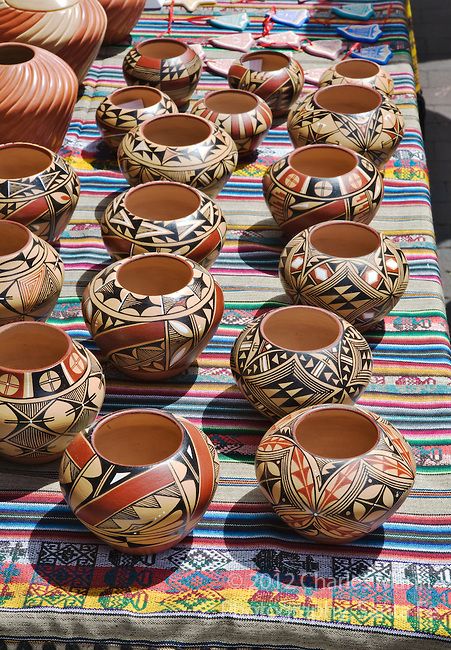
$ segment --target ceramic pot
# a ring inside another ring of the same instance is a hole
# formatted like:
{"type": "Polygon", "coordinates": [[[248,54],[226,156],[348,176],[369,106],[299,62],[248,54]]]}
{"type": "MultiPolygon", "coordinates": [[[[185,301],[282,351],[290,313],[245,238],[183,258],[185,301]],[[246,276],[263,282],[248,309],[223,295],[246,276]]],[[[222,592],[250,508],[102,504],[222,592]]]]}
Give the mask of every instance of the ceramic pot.
{"type": "Polygon", "coordinates": [[[20,142],[0,145],[0,218],[24,224],[36,235],[49,242],[58,240],[69,221],[77,205],[80,192],[80,182],[75,172],[62,157],[43,147],[34,144],[20,142]]]}
{"type": "Polygon", "coordinates": [[[105,11],[107,18],[107,26],[104,38],[104,43],[109,44],[120,43],[128,39],[132,30],[140,18],[146,4],[146,0],[98,0],[105,11]]]}
{"type": "MultiPolygon", "coordinates": [[[[0,0],[0,42],[9,41],[16,41],[41,47],[59,56],[67,62],[77,75],[79,82],[82,82],[97,54],[104,37],[107,21],[105,12],[97,0],[0,0]]],[[[53,97],[52,89],[46,86],[44,91],[49,97],[53,97]]]]}
{"type": "Polygon", "coordinates": [[[183,257],[164,253],[152,253],[117,261],[94,276],[84,292],[82,306],[84,318],[93,338],[103,354],[118,370],[135,379],[145,381],[160,381],[178,374],[187,369],[205,347],[217,329],[223,313],[223,294],[210,273],[194,262],[183,257]]]}
{"type": "Polygon", "coordinates": [[[384,189],[382,176],[373,163],[353,151],[337,145],[309,145],[295,150],[288,155],[272,164],[267,170],[263,178],[263,191],[267,205],[276,222],[286,235],[293,236],[311,225],[330,220],[343,220],[369,223],[375,215],[383,197],[384,189]]]}
{"type": "Polygon", "coordinates": [[[349,59],[337,63],[326,70],[320,78],[319,85],[321,87],[332,85],[350,84],[368,86],[389,97],[393,94],[394,88],[394,84],[391,75],[375,62],[361,59],[349,59]]]}
{"type": "Polygon", "coordinates": [[[185,43],[176,39],[168,38],[155,38],[141,42],[128,51],[123,62],[123,73],[128,85],[142,84],[158,88],[172,99],[180,110],[186,108],[200,78],[203,64],[197,53],[185,43]]]}
{"type": "Polygon", "coordinates": [[[219,471],[219,461],[214,445],[204,433],[187,420],[159,410],[134,409],[116,412],[105,417],[71,442],[63,457],[60,468],[60,483],[62,492],[70,508],[83,525],[104,542],[123,552],[142,555],[155,553],[172,547],[190,533],[207,509],[215,493],[219,471]]]}
{"type": "Polygon", "coordinates": [[[202,192],[180,183],[157,181],[135,187],[116,197],[105,210],[101,222],[102,237],[105,245],[113,258],[120,259],[139,254],[164,252],[182,255],[195,261],[205,268],[209,268],[213,264],[220,252],[225,241],[227,226],[221,209],[202,192]]]}
{"type": "Polygon", "coordinates": [[[296,107],[291,111],[287,121],[289,134],[295,147],[316,143],[341,145],[357,152],[373,162],[379,168],[384,167],[400,143],[404,133],[404,119],[398,107],[385,96],[369,87],[345,84],[341,85],[324,87],[309,95],[296,107]]]}
{"type": "Polygon", "coordinates": [[[0,328],[0,455],[14,462],[34,464],[49,462],[60,456],[73,436],[93,422],[103,404],[105,385],[102,370],[94,356],[78,342],[74,341],[62,330],[52,325],[36,322],[6,324],[0,328]]]}
{"type": "Polygon", "coordinates": [[[157,89],[150,88],[146,86],[135,86],[117,90],[103,100],[96,111],[96,123],[103,136],[105,143],[113,149],[117,149],[124,135],[144,122],[154,116],[178,112],[176,105],[169,97],[157,89]]]}
{"type": "Polygon", "coordinates": [[[410,447],[398,430],[391,424],[376,414],[364,411],[360,408],[340,405],[323,405],[290,414],[274,424],[262,438],[256,454],[256,474],[262,490],[278,515],[298,533],[313,541],[331,544],[352,542],[374,531],[398,509],[407,497],[414,483],[416,467],[410,447]]]}
{"type": "Polygon", "coordinates": [[[62,260],[54,248],[40,238],[32,234],[29,229],[18,223],[0,220],[0,294],[3,298],[0,303],[0,326],[12,322],[26,320],[46,320],[52,312],[62,288],[64,273],[64,268],[62,260]]]}
{"type": "Polygon", "coordinates": [[[78,81],[73,71],[63,60],[46,50],[34,46],[17,43],[0,43],[0,121],[2,125],[0,132],[0,144],[24,140],[44,146],[56,151],[61,147],[70,122],[77,97],[78,81]]]}
{"type": "Polygon", "coordinates": [[[237,338],[232,349],[230,361],[232,373],[243,394],[256,409],[269,418],[276,419],[300,408],[309,407],[328,402],[341,403],[352,403],[360,396],[370,380],[372,368],[372,356],[369,346],[361,334],[346,321],[322,309],[304,306],[289,306],[273,310],[250,323],[237,338]]]}
{"type": "Polygon", "coordinates": [[[224,131],[211,122],[201,117],[193,115],[164,115],[147,121],[124,136],[118,150],[118,164],[131,186],[155,180],[167,180],[185,183],[201,190],[213,198],[219,193],[235,169],[238,161],[237,149],[231,137],[224,131]]]}
{"type": "Polygon", "coordinates": [[[287,117],[289,109],[299,96],[304,85],[304,74],[301,65],[293,58],[287,54],[277,51],[261,51],[244,54],[232,64],[228,73],[229,87],[249,91],[264,99],[278,121],[287,117]]]}
{"type": "Polygon", "coordinates": [[[208,119],[227,132],[234,141],[238,151],[239,158],[243,159],[254,153],[265,137],[272,124],[272,112],[266,102],[256,95],[247,91],[226,89],[207,93],[204,98],[197,101],[191,108],[191,113],[208,119]]]}
{"type": "Polygon", "coordinates": [[[279,271],[282,284],[292,302],[324,308],[344,318],[361,331],[369,330],[392,310],[406,290],[409,276],[407,261],[402,250],[387,237],[367,225],[347,222],[328,222],[310,228],[293,238],[285,248],[280,258],[279,271]]]}

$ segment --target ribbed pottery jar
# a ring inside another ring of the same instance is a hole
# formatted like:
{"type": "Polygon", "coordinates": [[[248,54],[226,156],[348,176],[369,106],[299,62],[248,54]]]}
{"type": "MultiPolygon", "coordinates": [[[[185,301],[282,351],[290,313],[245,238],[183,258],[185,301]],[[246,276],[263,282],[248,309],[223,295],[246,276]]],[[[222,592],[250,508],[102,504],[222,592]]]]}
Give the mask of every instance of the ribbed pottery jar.
{"type": "Polygon", "coordinates": [[[197,262],[205,268],[209,268],[214,262],[219,254],[225,241],[227,226],[222,210],[204,193],[181,183],[162,181],[156,181],[135,187],[118,196],[108,205],[101,219],[101,230],[104,243],[113,258],[118,259],[145,253],[173,253],[187,257],[197,262]]]}
{"type": "Polygon", "coordinates": [[[18,463],[38,464],[49,462],[59,457],[74,435],[88,426],[94,421],[102,405],[105,393],[105,383],[101,367],[95,357],[79,343],[73,340],[61,329],[49,324],[36,322],[6,324],[0,328],[0,456],[18,463]]]}
{"type": "Polygon", "coordinates": [[[320,87],[331,85],[351,84],[356,85],[368,86],[389,97],[393,94],[394,88],[392,76],[376,63],[368,60],[358,59],[349,59],[337,63],[325,71],[321,77],[319,83],[320,87]]]}
{"type": "Polygon", "coordinates": [[[28,228],[21,224],[8,221],[0,220],[0,294],[3,298],[0,303],[0,326],[8,323],[25,320],[46,320],[50,315],[57,301],[63,285],[64,269],[63,263],[59,255],[52,246],[40,238],[32,234],[28,228]]]}
{"type": "Polygon", "coordinates": [[[180,110],[185,109],[198,84],[203,64],[197,53],[188,45],[182,41],[170,38],[155,38],[141,42],[128,51],[123,62],[123,73],[128,85],[146,85],[158,88],[172,99],[180,110]]]}
{"type": "Polygon", "coordinates": [[[268,208],[276,222],[286,235],[292,236],[315,224],[330,220],[356,221],[366,223],[371,222],[378,209],[384,194],[383,177],[374,164],[362,156],[342,146],[317,144],[298,148],[269,167],[263,177],[263,191],[268,208]]]}
{"type": "Polygon", "coordinates": [[[44,147],[29,143],[18,142],[0,145],[0,218],[25,224],[36,235],[47,241],[52,242],[58,240],[69,221],[77,205],[80,192],[80,184],[77,174],[63,158],[44,147]]]}
{"type": "Polygon", "coordinates": [[[402,250],[385,235],[366,225],[347,222],[328,222],[310,228],[293,238],[285,248],[281,256],[279,266],[280,277],[285,290],[293,303],[316,306],[326,309],[344,318],[361,331],[372,328],[394,308],[406,290],[409,276],[407,260],[402,250]]]}
{"type": "Polygon", "coordinates": [[[376,414],[354,407],[339,405],[323,405],[293,413],[276,422],[262,438],[256,454],[256,474],[262,490],[278,515],[299,534],[314,542],[337,544],[352,542],[376,530],[403,504],[414,484],[416,466],[410,447],[398,430],[391,424],[376,414]]]}
{"type": "Polygon", "coordinates": [[[193,115],[164,115],[147,121],[124,136],[118,150],[118,161],[122,172],[130,184],[134,185],[157,180],[167,180],[185,183],[197,188],[213,198],[219,193],[235,169],[238,161],[237,149],[231,137],[224,131],[211,122],[201,117],[193,115]]]}
{"type": "Polygon", "coordinates": [[[70,122],[77,97],[78,81],[71,67],[57,56],[45,50],[34,46],[17,43],[0,43],[0,119],[1,125],[0,134],[0,145],[9,142],[26,141],[47,147],[56,152],[61,147],[70,122]]]}
{"type": "Polygon", "coordinates": [[[304,306],[289,306],[273,310],[250,323],[237,338],[231,352],[230,362],[232,373],[239,388],[252,405],[264,415],[271,419],[276,419],[298,409],[328,402],[341,403],[352,403],[359,397],[369,382],[372,369],[372,356],[368,344],[361,334],[350,324],[337,316],[322,309],[304,306]]]}
{"type": "Polygon", "coordinates": [[[170,98],[159,90],[145,86],[134,86],[116,90],[102,101],[96,112],[96,122],[106,144],[113,149],[117,149],[124,135],[147,120],[155,116],[178,112],[176,105],[170,98]]]}
{"type": "Polygon", "coordinates": [[[383,168],[395,151],[402,139],[404,132],[404,119],[398,107],[385,96],[369,87],[345,84],[324,87],[309,95],[291,111],[287,122],[289,134],[295,147],[318,143],[340,145],[357,152],[367,158],[379,168],[383,168]]]}
{"type": "Polygon", "coordinates": [[[183,372],[193,363],[215,333],[223,314],[224,305],[222,291],[209,272],[193,261],[183,257],[164,253],[151,253],[118,261],[98,273],[85,289],[82,305],[85,321],[96,343],[105,357],[120,371],[135,379],[148,382],[163,380],[183,372]]]}
{"type": "MultiPolygon", "coordinates": [[[[97,0],[0,0],[0,42],[9,41],[16,41],[44,48],[64,59],[74,71],[81,83],[98,52],[104,37],[107,23],[105,11],[97,0]]],[[[52,97],[51,90],[47,87],[46,92],[52,97]]]]}
{"type": "Polygon", "coordinates": [[[104,41],[105,44],[111,44],[120,43],[128,39],[132,30],[140,18],[146,4],[146,0],[98,0],[105,11],[107,18],[107,26],[104,41]]]}
{"type": "Polygon", "coordinates": [[[71,442],[63,457],[60,468],[60,486],[66,501],[80,522],[102,541],[125,553],[144,555],[158,552],[174,546],[190,533],[207,509],[215,493],[219,471],[219,461],[214,445],[204,433],[187,420],[159,410],[134,409],[116,412],[105,417],[71,442]]]}

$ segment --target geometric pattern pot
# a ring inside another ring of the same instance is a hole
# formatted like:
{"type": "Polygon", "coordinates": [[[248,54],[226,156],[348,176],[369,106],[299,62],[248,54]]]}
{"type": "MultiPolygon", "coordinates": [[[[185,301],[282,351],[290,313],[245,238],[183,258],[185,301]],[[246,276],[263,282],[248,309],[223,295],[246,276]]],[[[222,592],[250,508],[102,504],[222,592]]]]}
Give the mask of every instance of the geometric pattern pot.
{"type": "Polygon", "coordinates": [[[390,97],[393,93],[394,89],[394,85],[393,80],[389,73],[382,68],[375,62],[360,59],[348,59],[337,63],[324,72],[319,81],[319,86],[322,87],[332,85],[351,84],[368,86],[373,88],[381,93],[390,97]]]}

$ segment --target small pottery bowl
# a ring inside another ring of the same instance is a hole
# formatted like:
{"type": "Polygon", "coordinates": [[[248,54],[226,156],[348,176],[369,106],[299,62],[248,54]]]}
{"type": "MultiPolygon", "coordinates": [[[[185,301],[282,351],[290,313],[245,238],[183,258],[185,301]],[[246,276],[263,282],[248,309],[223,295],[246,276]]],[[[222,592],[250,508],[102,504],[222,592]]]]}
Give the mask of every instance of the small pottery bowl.
{"type": "Polygon", "coordinates": [[[49,462],[59,457],[73,436],[93,422],[103,403],[105,392],[105,383],[101,367],[94,356],[79,343],[73,340],[62,330],[49,324],[36,322],[6,324],[0,328],[0,455],[9,460],[20,463],[37,464],[49,462]]]}
{"type": "Polygon", "coordinates": [[[117,261],[97,274],[85,289],[82,305],[85,321],[95,341],[103,354],[118,370],[135,379],[145,381],[160,381],[178,374],[187,369],[205,347],[216,331],[222,317],[224,305],[222,291],[209,272],[193,261],[180,256],[164,253],[151,253],[117,261]]]}
{"type": "Polygon", "coordinates": [[[382,200],[384,191],[382,175],[373,163],[353,151],[337,145],[307,145],[296,150],[271,165],[267,170],[263,178],[263,190],[266,202],[271,213],[276,222],[286,235],[292,236],[314,224],[334,219],[368,223],[373,219],[382,200]]]}
{"type": "Polygon", "coordinates": [[[288,131],[295,147],[316,143],[341,145],[357,152],[373,162],[379,168],[383,168],[401,142],[404,132],[404,119],[398,107],[385,96],[369,87],[345,84],[321,88],[308,96],[290,112],[288,119],[288,131]]]}
{"type": "Polygon", "coordinates": [[[361,331],[370,329],[393,309],[406,290],[409,276],[407,261],[402,250],[385,235],[364,224],[345,222],[327,222],[308,229],[293,238],[285,248],[280,258],[279,271],[282,283],[292,302],[324,308],[344,318],[361,331]]]}
{"type": "Polygon", "coordinates": [[[377,415],[354,406],[325,405],[299,411],[283,418],[273,425],[262,438],[256,454],[256,474],[262,490],[277,514],[298,533],[316,542],[332,544],[352,542],[374,531],[398,509],[407,497],[414,483],[416,468],[411,449],[399,431],[391,424],[377,415]]]}
{"type": "Polygon", "coordinates": [[[118,164],[131,186],[155,180],[167,180],[185,183],[201,190],[213,198],[217,195],[235,170],[238,160],[237,149],[231,137],[223,130],[211,122],[201,117],[193,115],[164,115],[147,121],[124,136],[118,151],[118,164]]]}
{"type": "Polygon", "coordinates": [[[146,4],[146,0],[98,0],[104,9],[107,17],[107,26],[105,35],[103,40],[104,44],[111,44],[120,43],[128,39],[132,30],[140,18],[146,4]]]}
{"type": "Polygon", "coordinates": [[[389,97],[393,94],[394,88],[393,80],[389,73],[376,63],[371,61],[360,59],[349,59],[344,61],[339,62],[327,69],[321,77],[319,83],[320,87],[335,85],[350,84],[368,86],[389,97]]]}
{"type": "Polygon", "coordinates": [[[117,149],[124,135],[144,122],[154,116],[178,112],[176,105],[170,98],[159,90],[145,86],[134,86],[116,90],[102,101],[96,112],[96,123],[102,134],[105,143],[113,149],[117,149]]]}
{"type": "Polygon", "coordinates": [[[105,210],[101,222],[102,237],[105,245],[113,258],[119,259],[145,253],[164,252],[182,255],[195,261],[205,268],[209,268],[213,264],[220,252],[225,241],[227,226],[221,209],[208,196],[196,189],[180,183],[161,181],[156,181],[137,186],[116,197],[105,210]]]}
{"type": "Polygon", "coordinates": [[[64,266],[60,257],[53,247],[40,238],[32,234],[28,228],[19,223],[4,220],[0,220],[0,294],[2,298],[0,305],[0,326],[9,323],[25,320],[46,320],[52,312],[62,288],[64,273],[64,266]]]}
{"type": "Polygon", "coordinates": [[[277,51],[260,51],[245,54],[232,64],[228,73],[228,82],[230,87],[249,91],[264,99],[279,123],[287,117],[289,109],[299,96],[304,84],[304,74],[301,66],[296,59],[287,54],[277,51]]]}
{"type": "Polygon", "coordinates": [[[272,124],[272,113],[265,101],[256,95],[247,91],[226,89],[207,93],[204,98],[197,101],[191,108],[191,113],[208,119],[226,131],[233,139],[237,148],[239,158],[245,158],[254,153],[265,137],[272,124]]]}
{"type": "Polygon", "coordinates": [[[116,412],[105,417],[71,442],[63,457],[60,468],[60,483],[62,492],[69,506],[80,522],[104,542],[125,553],[144,555],[158,552],[172,547],[189,534],[207,509],[215,493],[219,471],[219,461],[214,445],[204,433],[187,420],[159,410],[134,409],[116,412]]]}
{"type": "Polygon", "coordinates": [[[77,174],[59,155],[39,145],[28,143],[8,143],[0,146],[0,218],[24,224],[36,235],[47,241],[52,242],[58,240],[69,221],[77,205],[80,192],[80,184],[77,174]]]}
{"type": "Polygon", "coordinates": [[[125,79],[128,85],[142,84],[158,88],[168,95],[176,104],[179,109],[183,110],[187,107],[189,100],[197,86],[203,66],[202,61],[196,52],[188,45],[182,41],[170,38],[155,38],[139,43],[126,53],[123,63],[123,71],[125,79]]]}
{"type": "Polygon", "coordinates": [[[289,306],[273,310],[250,323],[238,337],[232,349],[230,361],[231,369],[238,386],[252,405],[268,418],[276,419],[298,409],[328,402],[351,403],[357,399],[369,382],[372,369],[372,355],[368,344],[361,334],[346,321],[322,309],[304,306],[289,306]]]}

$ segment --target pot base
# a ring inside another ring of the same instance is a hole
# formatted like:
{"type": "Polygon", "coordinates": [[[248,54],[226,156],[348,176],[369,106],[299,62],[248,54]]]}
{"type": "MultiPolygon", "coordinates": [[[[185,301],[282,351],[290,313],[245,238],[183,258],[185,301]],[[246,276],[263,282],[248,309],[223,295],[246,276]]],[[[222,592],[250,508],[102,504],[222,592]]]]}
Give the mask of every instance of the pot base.
{"type": "Polygon", "coordinates": [[[14,463],[20,465],[41,465],[50,463],[61,458],[64,452],[64,449],[60,452],[55,454],[47,455],[36,457],[25,456],[21,457],[17,457],[0,454],[0,458],[6,461],[14,463]]]}
{"type": "Polygon", "coordinates": [[[138,381],[143,381],[151,383],[162,381],[181,374],[189,368],[191,364],[187,364],[174,367],[168,370],[159,372],[155,371],[148,372],[140,370],[132,371],[134,370],[127,370],[117,365],[112,362],[114,366],[118,371],[127,376],[138,381]]]}

